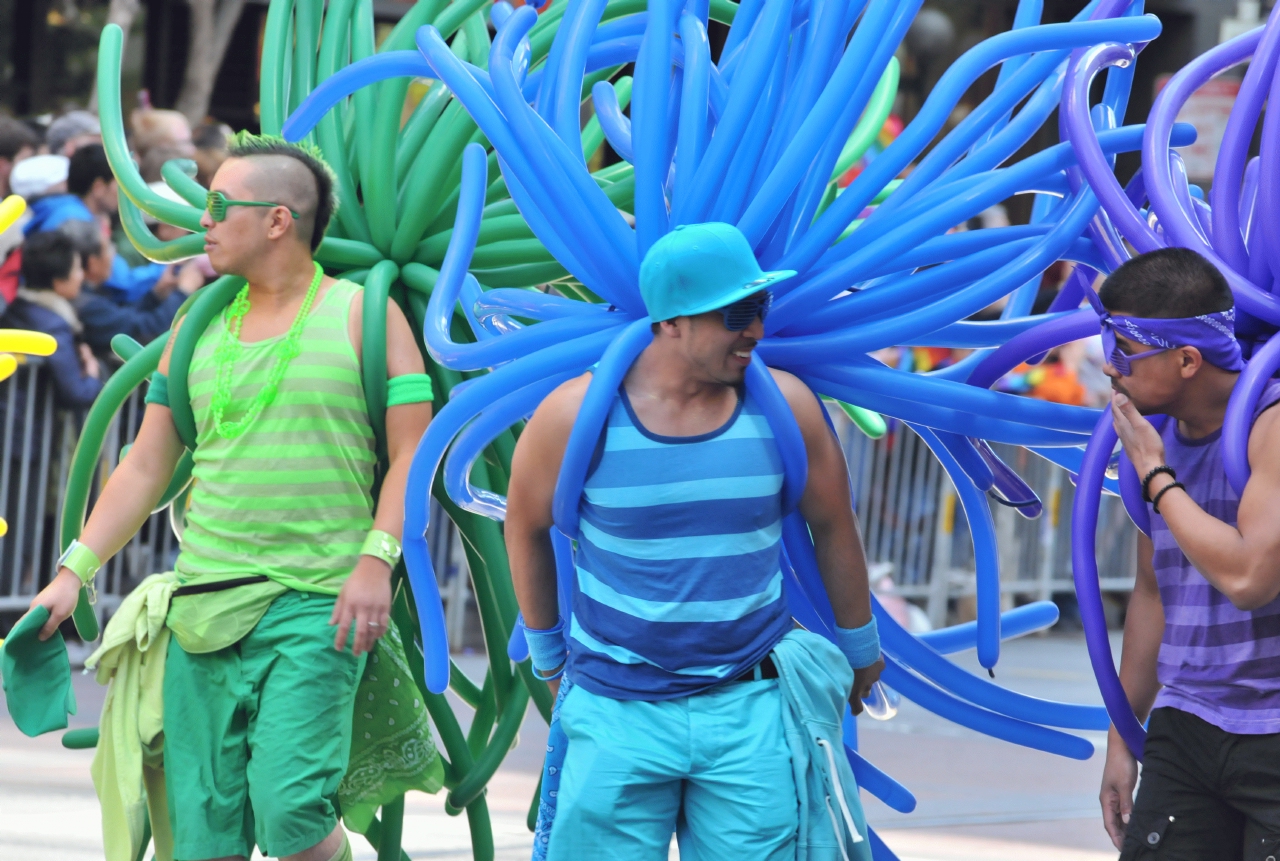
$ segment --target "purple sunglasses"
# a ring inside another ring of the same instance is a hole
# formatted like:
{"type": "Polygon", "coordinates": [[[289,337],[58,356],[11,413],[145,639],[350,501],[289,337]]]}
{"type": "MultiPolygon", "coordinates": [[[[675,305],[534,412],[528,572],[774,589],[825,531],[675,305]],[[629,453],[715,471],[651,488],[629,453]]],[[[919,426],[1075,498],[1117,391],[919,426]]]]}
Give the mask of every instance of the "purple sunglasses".
{"type": "Polygon", "coordinates": [[[1126,377],[1131,376],[1132,370],[1132,363],[1140,359],[1168,351],[1172,347],[1164,347],[1148,350],[1134,354],[1125,353],[1119,346],[1114,329],[1111,325],[1103,325],[1102,334],[1104,354],[1108,356],[1108,361],[1120,375],[1126,377]]]}

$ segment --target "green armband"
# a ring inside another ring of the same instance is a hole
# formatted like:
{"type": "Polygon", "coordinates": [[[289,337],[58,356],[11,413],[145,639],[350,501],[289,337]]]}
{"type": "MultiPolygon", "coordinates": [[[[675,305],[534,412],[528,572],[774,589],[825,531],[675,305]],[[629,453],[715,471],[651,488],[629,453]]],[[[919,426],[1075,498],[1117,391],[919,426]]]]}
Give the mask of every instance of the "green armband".
{"type": "Polygon", "coordinates": [[[76,575],[84,585],[88,586],[101,566],[101,562],[95,553],[88,547],[75,539],[58,559],[55,572],[65,567],[76,575]]]}
{"type": "Polygon", "coordinates": [[[431,379],[427,374],[407,374],[388,379],[387,384],[387,408],[405,404],[433,401],[433,389],[431,379]]]}
{"type": "Polygon", "coordinates": [[[401,558],[402,550],[400,542],[393,536],[383,531],[374,529],[370,531],[363,544],[360,555],[367,555],[384,561],[393,569],[401,558]]]}
{"type": "Polygon", "coordinates": [[[151,376],[147,393],[144,400],[148,404],[156,404],[166,407],[170,406],[167,376],[157,370],[151,376]]]}

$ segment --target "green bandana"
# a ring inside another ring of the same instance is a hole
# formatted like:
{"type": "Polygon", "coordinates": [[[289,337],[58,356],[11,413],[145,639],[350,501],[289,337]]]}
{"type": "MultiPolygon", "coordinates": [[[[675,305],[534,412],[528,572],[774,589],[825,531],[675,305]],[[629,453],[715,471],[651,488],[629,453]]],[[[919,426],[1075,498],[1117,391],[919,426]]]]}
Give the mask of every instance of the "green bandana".
{"type": "Polygon", "coordinates": [[[363,834],[367,831],[379,807],[396,799],[410,789],[435,794],[444,784],[444,766],[432,739],[428,716],[422,696],[415,683],[397,627],[392,623],[370,654],[356,695],[350,756],[346,773],[338,790],[344,820],[350,829],[363,834]]]}
{"type": "Polygon", "coordinates": [[[28,613],[14,626],[0,651],[0,668],[8,710],[18,728],[26,735],[32,737],[68,726],[67,714],[75,714],[77,709],[71,682],[71,669],[64,641],[60,631],[42,643],[38,638],[39,632],[48,620],[50,611],[44,607],[37,607],[28,613]]]}

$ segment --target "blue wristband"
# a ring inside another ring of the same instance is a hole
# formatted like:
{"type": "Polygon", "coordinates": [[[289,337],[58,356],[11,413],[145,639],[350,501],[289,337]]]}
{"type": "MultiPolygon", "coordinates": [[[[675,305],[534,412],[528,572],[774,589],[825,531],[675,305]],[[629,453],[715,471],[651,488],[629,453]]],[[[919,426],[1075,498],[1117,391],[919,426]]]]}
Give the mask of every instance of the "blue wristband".
{"type": "Polygon", "coordinates": [[[874,663],[879,659],[881,651],[876,620],[874,616],[867,624],[855,629],[835,627],[835,639],[838,647],[855,670],[864,668],[874,663]]]}
{"type": "Polygon", "coordinates": [[[525,627],[525,635],[530,657],[533,667],[541,677],[548,677],[565,663],[567,652],[567,643],[564,633],[564,621],[560,618],[553,628],[541,630],[525,627]]]}

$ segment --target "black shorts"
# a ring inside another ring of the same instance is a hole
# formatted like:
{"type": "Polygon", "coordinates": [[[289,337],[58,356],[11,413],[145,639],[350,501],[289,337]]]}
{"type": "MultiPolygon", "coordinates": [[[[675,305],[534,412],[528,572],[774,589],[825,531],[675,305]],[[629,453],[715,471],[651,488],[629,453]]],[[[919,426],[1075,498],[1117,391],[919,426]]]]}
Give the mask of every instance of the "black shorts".
{"type": "Polygon", "coordinates": [[[1145,743],[1142,776],[1123,847],[1120,861],[1280,861],[1280,734],[1248,735],[1229,733],[1189,713],[1173,708],[1153,710],[1145,743]]]}

